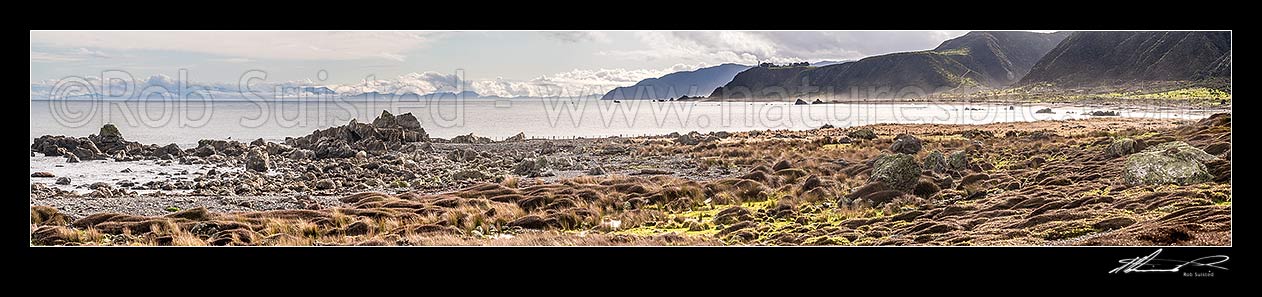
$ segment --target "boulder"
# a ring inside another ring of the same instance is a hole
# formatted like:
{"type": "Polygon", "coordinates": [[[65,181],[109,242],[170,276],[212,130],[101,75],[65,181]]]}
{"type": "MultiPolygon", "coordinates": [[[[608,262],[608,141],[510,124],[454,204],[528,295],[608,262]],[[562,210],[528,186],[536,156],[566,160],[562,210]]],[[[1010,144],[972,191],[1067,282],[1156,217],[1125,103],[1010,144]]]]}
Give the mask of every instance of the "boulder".
{"type": "Polygon", "coordinates": [[[1107,157],[1119,157],[1128,155],[1137,152],[1141,149],[1141,145],[1136,140],[1128,138],[1119,138],[1112,141],[1105,151],[1107,157]]]}
{"type": "Polygon", "coordinates": [[[922,161],[924,170],[929,170],[936,173],[941,173],[946,172],[947,168],[947,162],[945,156],[941,152],[937,151],[932,151],[922,161]]]}
{"type": "Polygon", "coordinates": [[[525,141],[526,139],[524,132],[521,132],[517,134],[504,140],[506,142],[516,142],[525,141]]]}
{"type": "Polygon", "coordinates": [[[920,151],[922,147],[922,141],[915,137],[909,134],[899,134],[889,149],[893,152],[913,155],[920,151]]]}
{"type": "Polygon", "coordinates": [[[316,155],[313,151],[305,149],[297,149],[290,151],[288,158],[297,160],[301,160],[314,159],[316,155]]]}
{"type": "Polygon", "coordinates": [[[1147,149],[1141,152],[1127,156],[1123,177],[1126,183],[1132,185],[1161,185],[1168,184],[1187,185],[1201,183],[1210,181],[1213,177],[1208,171],[1203,162],[1215,160],[1218,158],[1183,142],[1168,142],[1147,149]]]}
{"type": "Polygon", "coordinates": [[[266,150],[261,147],[256,146],[251,148],[247,154],[245,162],[245,165],[248,170],[252,170],[258,172],[267,172],[272,166],[271,160],[266,150]]]}
{"type": "Polygon", "coordinates": [[[514,166],[513,172],[519,176],[530,177],[534,177],[541,176],[548,164],[546,159],[538,158],[539,159],[532,158],[524,159],[514,166]]]}
{"type": "Polygon", "coordinates": [[[428,135],[426,134],[419,121],[415,116],[410,113],[405,113],[396,117],[395,120],[396,125],[403,129],[420,133],[424,138],[428,138],[428,135]]]}
{"type": "Polygon", "coordinates": [[[947,159],[947,169],[954,171],[961,172],[966,171],[969,166],[969,159],[966,151],[962,150],[957,150],[949,155],[947,159]]]}
{"type": "Polygon", "coordinates": [[[1054,114],[1053,110],[1050,108],[1044,108],[1036,111],[1035,113],[1040,114],[1054,114]]]}
{"type": "Polygon", "coordinates": [[[476,136],[472,133],[471,133],[467,135],[462,135],[454,137],[449,141],[452,143],[477,144],[492,143],[491,139],[484,137],[476,136]]]}
{"type": "Polygon", "coordinates": [[[1174,156],[1179,158],[1195,160],[1203,163],[1218,159],[1218,157],[1210,154],[1183,141],[1172,141],[1163,143],[1146,148],[1143,152],[1149,152],[1168,151],[1174,156]]]}
{"type": "Polygon", "coordinates": [[[909,192],[915,187],[921,172],[921,168],[913,156],[901,153],[882,155],[875,160],[869,181],[884,183],[892,189],[909,192]]]}
{"type": "Polygon", "coordinates": [[[333,181],[329,179],[324,179],[317,181],[314,186],[315,189],[322,190],[332,189],[336,187],[336,183],[333,181]]]}
{"type": "Polygon", "coordinates": [[[704,136],[696,131],[691,132],[675,137],[674,141],[679,144],[684,145],[696,145],[700,143],[704,140],[704,136]]]}
{"type": "Polygon", "coordinates": [[[100,129],[98,134],[101,138],[102,142],[111,143],[115,143],[120,142],[123,140],[121,132],[118,129],[114,124],[104,124],[100,129]]]}
{"type": "Polygon", "coordinates": [[[397,127],[398,125],[397,121],[395,116],[390,113],[389,111],[383,110],[381,115],[372,122],[372,126],[380,128],[393,127],[397,127]]]}
{"type": "Polygon", "coordinates": [[[851,138],[862,139],[868,140],[875,139],[877,136],[871,128],[861,128],[850,132],[846,135],[851,138]]]}
{"type": "Polygon", "coordinates": [[[71,179],[68,177],[61,177],[56,180],[55,184],[62,185],[68,185],[71,183],[71,179]]]}
{"type": "Polygon", "coordinates": [[[49,172],[35,172],[30,175],[31,177],[44,178],[51,178],[56,176],[53,173],[49,172]]]}
{"type": "Polygon", "coordinates": [[[1093,116],[1119,116],[1119,113],[1115,111],[1093,111],[1089,113],[1088,114],[1088,115],[1093,116]]]}
{"type": "Polygon", "coordinates": [[[172,143],[158,149],[154,151],[153,155],[169,155],[175,157],[180,157],[185,155],[184,151],[176,144],[172,143]]]}

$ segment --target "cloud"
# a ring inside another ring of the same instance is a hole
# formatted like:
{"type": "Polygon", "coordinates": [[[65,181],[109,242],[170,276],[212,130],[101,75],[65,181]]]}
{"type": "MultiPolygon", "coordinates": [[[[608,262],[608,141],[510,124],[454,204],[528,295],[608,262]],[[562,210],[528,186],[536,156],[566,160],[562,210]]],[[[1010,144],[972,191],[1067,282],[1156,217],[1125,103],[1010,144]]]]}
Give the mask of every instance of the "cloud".
{"type": "Polygon", "coordinates": [[[97,50],[92,50],[85,48],[79,48],[78,53],[81,55],[89,56],[99,58],[110,58],[110,56],[101,51],[97,50]]]}
{"type": "Polygon", "coordinates": [[[81,61],[83,58],[77,55],[71,55],[61,54],[42,52],[30,51],[30,61],[33,63],[65,62],[81,61]]]}
{"type": "Polygon", "coordinates": [[[189,80],[184,81],[162,74],[157,74],[140,78],[131,77],[124,72],[121,77],[112,75],[107,83],[99,76],[68,77],[63,79],[49,79],[30,82],[30,99],[71,98],[89,96],[111,98],[159,98],[176,98],[180,97],[189,98],[241,99],[245,97],[244,91],[263,98],[304,96],[311,97],[316,95],[305,87],[319,86],[309,80],[291,81],[251,81],[247,89],[243,89],[237,82],[208,82],[189,80]]]}
{"type": "Polygon", "coordinates": [[[598,31],[542,31],[540,33],[549,38],[555,39],[565,43],[593,42],[604,43],[608,43],[612,41],[606,33],[598,31]]]}
{"type": "Polygon", "coordinates": [[[98,51],[86,51],[87,48],[115,50],[166,50],[208,54],[233,58],[299,60],[347,60],[374,59],[403,60],[406,52],[422,47],[444,34],[440,32],[375,32],[315,31],[91,31],[32,31],[30,37],[32,46],[79,48],[87,52],[104,54],[98,51]]]}
{"type": "MultiPolygon", "coordinates": [[[[540,76],[530,80],[513,80],[501,78],[486,80],[460,81],[455,73],[424,72],[410,73],[389,79],[370,78],[355,83],[323,85],[308,79],[304,80],[275,82],[261,81],[251,81],[250,91],[265,98],[273,96],[287,97],[315,95],[307,87],[327,87],[342,96],[354,96],[371,92],[387,94],[418,94],[422,95],[439,92],[458,92],[463,82],[463,91],[473,91],[484,96],[517,97],[563,97],[601,95],[616,87],[630,86],[644,79],[658,77],[675,72],[695,70],[709,65],[703,63],[691,64],[679,64],[659,69],[580,69],[540,76]]],[[[207,82],[189,81],[183,82],[162,73],[138,79],[126,78],[111,81],[111,85],[103,87],[101,78],[92,76],[82,78],[92,86],[93,93],[99,94],[111,89],[113,94],[123,94],[128,85],[133,85],[135,90],[165,90],[171,92],[195,92],[217,98],[242,98],[240,87],[234,82],[207,82]]],[[[52,94],[59,80],[31,81],[31,98],[39,98],[85,94],[52,94]]],[[[174,93],[163,93],[173,99],[174,93]]]]}
{"type": "Polygon", "coordinates": [[[931,49],[947,39],[963,35],[966,31],[643,31],[633,34],[649,49],[604,51],[599,54],[627,59],[651,60],[658,59],[669,59],[706,62],[714,64],[729,63],[785,62],[858,59],[869,56],[904,51],[931,49]]]}
{"type": "Polygon", "coordinates": [[[212,59],[210,60],[214,62],[233,63],[250,63],[256,61],[251,59],[245,58],[222,58],[220,59],[212,59]]]}
{"type": "Polygon", "coordinates": [[[92,50],[85,48],[79,48],[74,51],[52,52],[30,51],[30,58],[32,63],[45,63],[68,62],[74,62],[87,60],[91,58],[97,58],[106,59],[111,57],[103,52],[96,50],[92,50]]]}
{"type": "MultiPolygon", "coordinates": [[[[541,76],[528,80],[512,80],[504,79],[464,81],[464,90],[476,92],[482,96],[523,97],[584,96],[604,93],[614,88],[632,85],[644,79],[662,76],[673,72],[693,70],[707,66],[703,62],[694,65],[680,64],[660,69],[575,69],[570,71],[541,76]]],[[[352,84],[332,85],[328,87],[341,94],[353,96],[370,92],[393,94],[426,94],[438,92],[458,92],[457,75],[434,72],[408,73],[393,79],[371,79],[352,84]]]]}

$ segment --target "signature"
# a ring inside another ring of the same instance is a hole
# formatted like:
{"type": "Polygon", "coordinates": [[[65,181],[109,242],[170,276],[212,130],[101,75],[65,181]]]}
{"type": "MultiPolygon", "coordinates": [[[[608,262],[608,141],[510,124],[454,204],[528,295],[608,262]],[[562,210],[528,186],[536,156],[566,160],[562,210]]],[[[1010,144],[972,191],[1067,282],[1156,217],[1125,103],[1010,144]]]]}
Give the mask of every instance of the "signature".
{"type": "Polygon", "coordinates": [[[1122,259],[1117,262],[1124,264],[1108,273],[1155,272],[1178,272],[1185,267],[1201,267],[1222,269],[1227,271],[1227,268],[1216,265],[1228,261],[1230,257],[1223,255],[1207,256],[1188,261],[1155,258],[1164,250],[1159,249],[1147,256],[1142,257],[1122,259]]]}

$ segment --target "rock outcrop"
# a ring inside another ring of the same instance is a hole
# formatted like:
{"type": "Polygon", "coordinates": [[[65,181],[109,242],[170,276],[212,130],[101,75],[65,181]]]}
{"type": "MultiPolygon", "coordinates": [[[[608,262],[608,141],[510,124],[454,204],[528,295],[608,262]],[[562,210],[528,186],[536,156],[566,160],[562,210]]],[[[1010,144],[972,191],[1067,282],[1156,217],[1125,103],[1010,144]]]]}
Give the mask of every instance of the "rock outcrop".
{"type": "Polygon", "coordinates": [[[371,152],[380,152],[388,150],[396,150],[409,143],[429,141],[429,137],[416,118],[409,113],[396,116],[384,110],[381,115],[370,124],[361,123],[353,119],[346,125],[316,131],[309,135],[298,138],[286,138],[286,144],[293,147],[313,151],[316,158],[352,158],[360,151],[371,152]]]}

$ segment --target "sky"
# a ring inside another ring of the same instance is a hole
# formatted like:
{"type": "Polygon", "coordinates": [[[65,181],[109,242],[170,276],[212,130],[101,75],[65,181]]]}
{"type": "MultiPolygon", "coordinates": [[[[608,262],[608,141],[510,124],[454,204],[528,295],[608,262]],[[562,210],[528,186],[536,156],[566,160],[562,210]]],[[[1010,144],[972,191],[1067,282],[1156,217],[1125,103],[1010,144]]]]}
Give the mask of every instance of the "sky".
{"type": "Polygon", "coordinates": [[[642,79],[727,63],[747,64],[853,60],[887,53],[932,49],[945,40],[963,35],[968,31],[31,31],[30,42],[32,92],[69,77],[99,79],[106,71],[125,74],[140,83],[162,83],[178,79],[181,70],[185,70],[187,80],[196,84],[235,86],[245,73],[265,73],[264,83],[329,86],[340,92],[453,91],[457,70],[462,70],[467,88],[484,95],[513,96],[543,95],[563,88],[567,94],[601,93],[615,87],[631,85],[642,79]]]}

